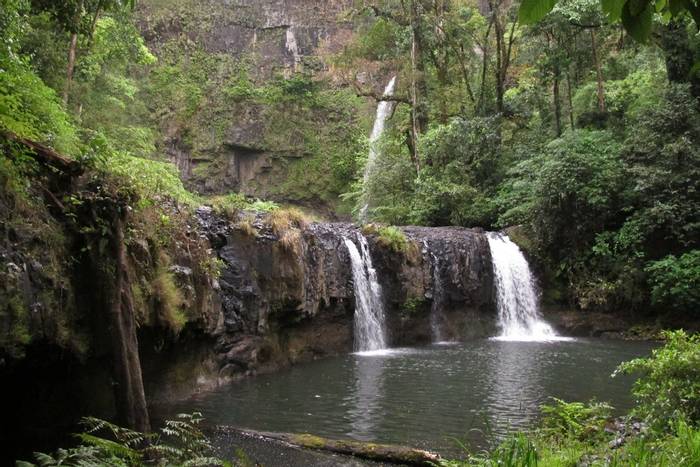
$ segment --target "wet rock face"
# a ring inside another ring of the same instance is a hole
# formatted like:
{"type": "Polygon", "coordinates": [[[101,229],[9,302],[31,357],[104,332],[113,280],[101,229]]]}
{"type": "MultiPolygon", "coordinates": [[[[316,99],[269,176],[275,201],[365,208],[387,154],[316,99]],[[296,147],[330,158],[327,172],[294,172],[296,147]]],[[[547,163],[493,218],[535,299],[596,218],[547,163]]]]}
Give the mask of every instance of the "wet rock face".
{"type": "MultiPolygon", "coordinates": [[[[207,207],[197,211],[201,229],[223,264],[218,286],[222,305],[222,324],[216,334],[216,349],[221,378],[274,369],[298,361],[351,351],[353,344],[353,320],[355,304],[351,262],[344,240],[361,234],[356,225],[340,223],[315,223],[301,228],[291,242],[286,233],[276,233],[260,215],[250,221],[256,233],[219,217],[207,207]]],[[[368,236],[372,257],[384,295],[390,346],[431,343],[431,314],[439,311],[439,322],[445,340],[487,335],[493,329],[496,317],[492,297],[493,280],[488,243],[482,231],[470,229],[405,227],[404,231],[412,247],[403,252],[394,251],[384,246],[372,235],[368,236]]]]}
{"type": "Polygon", "coordinates": [[[351,30],[350,24],[339,20],[341,14],[352,6],[352,0],[208,0],[201,1],[184,0],[175,5],[148,0],[141,3],[138,8],[141,28],[148,43],[156,48],[169,39],[184,34],[193,42],[203,45],[206,51],[212,53],[223,53],[239,56],[253,52],[259,57],[256,64],[260,73],[267,74],[279,68],[294,68],[312,59],[320,45],[338,45],[335,37],[351,30]]]}
{"type": "MultiPolygon", "coordinates": [[[[137,22],[148,46],[156,55],[168,61],[168,51],[175,44],[185,55],[195,50],[217,60],[246,63],[246,73],[258,87],[279,75],[290,76],[297,72],[316,74],[329,69],[323,57],[340,51],[352,35],[352,25],[344,14],[353,4],[353,0],[144,0],[137,3],[137,22]]],[[[160,143],[163,151],[178,168],[182,179],[191,190],[206,194],[223,194],[234,191],[266,199],[285,197],[278,188],[288,177],[289,166],[308,155],[303,133],[287,127],[282,119],[274,119],[280,107],[248,99],[241,101],[227,97],[226,91],[235,77],[229,72],[214,76],[207,70],[210,82],[200,105],[217,109],[213,114],[199,110],[192,116],[164,116],[160,125],[165,137],[160,143]]],[[[328,116],[320,113],[317,118],[328,121],[328,116]]],[[[194,58],[192,67],[202,66],[194,58]]],[[[311,118],[312,112],[301,112],[311,118]]]]}
{"type": "Polygon", "coordinates": [[[199,210],[198,215],[203,229],[223,264],[219,283],[222,305],[223,325],[217,332],[217,353],[225,376],[277,368],[301,359],[309,359],[352,350],[352,323],[354,300],[349,256],[342,243],[342,233],[346,227],[329,224],[316,224],[299,231],[291,241],[283,240],[259,216],[251,223],[256,232],[252,234],[212,214],[210,210],[199,210]]]}
{"type": "Polygon", "coordinates": [[[434,328],[438,326],[439,340],[457,340],[494,334],[496,315],[493,299],[493,276],[490,252],[487,240],[482,230],[451,227],[432,228],[422,227],[403,227],[403,231],[417,249],[404,255],[397,255],[380,247],[374,242],[373,253],[384,287],[389,320],[389,331],[394,345],[413,345],[419,343],[429,343],[436,338],[434,328]]]}

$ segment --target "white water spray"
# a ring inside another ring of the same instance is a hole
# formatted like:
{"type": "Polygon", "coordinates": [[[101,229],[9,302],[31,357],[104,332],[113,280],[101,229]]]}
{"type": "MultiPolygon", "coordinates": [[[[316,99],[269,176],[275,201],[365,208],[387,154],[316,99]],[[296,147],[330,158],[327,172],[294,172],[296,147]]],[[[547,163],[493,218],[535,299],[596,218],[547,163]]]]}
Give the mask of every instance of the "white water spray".
{"type": "MultiPolygon", "coordinates": [[[[441,277],[440,276],[440,262],[438,256],[431,252],[430,253],[432,260],[433,278],[431,311],[430,320],[432,339],[433,343],[443,344],[445,341],[443,334],[443,324],[444,318],[442,308],[444,305],[444,290],[441,277]]],[[[426,242],[426,248],[429,248],[426,242]]]]}
{"type": "MultiPolygon", "coordinates": [[[[363,183],[363,189],[366,190],[370,177],[374,170],[379,153],[378,142],[384,131],[386,123],[394,108],[394,101],[383,100],[378,103],[374,125],[369,140],[369,154],[365,167],[363,183]]],[[[384,91],[383,97],[391,97],[394,93],[396,81],[396,76],[391,78],[384,91]]],[[[369,206],[366,191],[364,195],[364,205],[361,210],[360,218],[364,220],[369,206]]]]}
{"type": "Polygon", "coordinates": [[[560,340],[567,339],[558,336],[550,325],[543,320],[539,312],[538,303],[534,280],[527,261],[520,249],[504,234],[489,232],[487,236],[491,252],[497,296],[496,296],[499,324],[502,333],[495,339],[517,341],[537,341],[560,340]]]}
{"type": "Polygon", "coordinates": [[[352,240],[344,237],[344,241],[350,255],[356,304],[354,318],[354,351],[371,351],[386,348],[385,318],[384,314],[381,287],[377,279],[376,271],[373,267],[368,243],[364,235],[358,234],[357,238],[360,246],[359,250],[352,240]]]}

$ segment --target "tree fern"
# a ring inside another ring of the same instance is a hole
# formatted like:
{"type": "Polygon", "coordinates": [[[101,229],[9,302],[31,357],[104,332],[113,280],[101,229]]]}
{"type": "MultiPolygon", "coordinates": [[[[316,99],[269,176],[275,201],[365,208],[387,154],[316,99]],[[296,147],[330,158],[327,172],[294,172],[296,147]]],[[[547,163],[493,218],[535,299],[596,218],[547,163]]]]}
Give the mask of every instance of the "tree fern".
{"type": "Polygon", "coordinates": [[[90,466],[131,467],[150,465],[166,466],[173,465],[190,467],[231,465],[211,455],[214,447],[199,426],[204,419],[201,413],[196,412],[191,414],[179,414],[176,420],[168,420],[158,433],[147,434],[128,429],[98,418],[86,417],[81,422],[85,431],[76,435],[81,444],[77,447],[68,449],[58,449],[54,454],[34,453],[36,464],[28,462],[17,462],[19,467],[86,467],[90,466]]]}

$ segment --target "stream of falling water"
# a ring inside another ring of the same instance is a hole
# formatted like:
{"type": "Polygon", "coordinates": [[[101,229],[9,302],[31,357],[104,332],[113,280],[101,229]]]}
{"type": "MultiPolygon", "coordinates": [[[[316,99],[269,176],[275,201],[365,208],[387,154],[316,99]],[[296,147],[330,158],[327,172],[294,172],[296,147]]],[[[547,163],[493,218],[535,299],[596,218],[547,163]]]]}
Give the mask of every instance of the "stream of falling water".
{"type": "Polygon", "coordinates": [[[385,325],[385,317],[384,313],[381,287],[377,279],[376,271],[373,266],[368,243],[366,239],[362,234],[358,234],[357,238],[360,248],[358,249],[354,242],[346,237],[344,241],[350,255],[356,305],[354,317],[354,348],[356,352],[376,351],[387,347],[385,325]]]}
{"type": "MultiPolygon", "coordinates": [[[[366,190],[371,176],[374,170],[379,152],[377,144],[385,129],[386,122],[391,114],[394,107],[394,102],[385,100],[379,102],[373,127],[369,140],[369,153],[364,172],[363,189],[366,190]]],[[[388,97],[393,96],[396,82],[396,76],[391,78],[384,91],[383,97],[388,97]]],[[[362,194],[364,204],[360,213],[360,218],[365,221],[370,201],[366,192],[362,194]]]]}
{"type": "Polygon", "coordinates": [[[501,333],[496,339],[515,341],[539,341],[562,340],[568,339],[558,336],[550,325],[543,320],[539,312],[538,301],[534,279],[529,267],[527,260],[517,245],[510,240],[508,236],[500,233],[490,232],[488,238],[492,259],[497,296],[496,297],[499,325],[501,333]]]}

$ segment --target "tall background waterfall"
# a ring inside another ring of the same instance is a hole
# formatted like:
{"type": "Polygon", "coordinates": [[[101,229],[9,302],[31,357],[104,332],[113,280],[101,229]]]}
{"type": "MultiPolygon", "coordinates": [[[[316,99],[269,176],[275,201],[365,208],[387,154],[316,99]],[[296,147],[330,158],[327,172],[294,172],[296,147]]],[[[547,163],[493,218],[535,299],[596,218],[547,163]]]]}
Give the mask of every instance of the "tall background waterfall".
{"type": "Polygon", "coordinates": [[[355,298],[356,304],[354,318],[354,351],[372,351],[386,348],[385,318],[384,314],[381,287],[377,279],[376,271],[373,267],[368,243],[366,239],[362,234],[358,234],[357,239],[360,246],[359,250],[353,241],[348,238],[343,238],[351,259],[355,298]]]}
{"type": "MultiPolygon", "coordinates": [[[[367,212],[370,205],[370,200],[367,190],[371,176],[374,170],[379,152],[377,144],[383,133],[388,119],[394,107],[394,102],[384,100],[379,102],[373,127],[369,140],[369,152],[367,161],[364,172],[362,201],[363,205],[360,214],[361,220],[366,220],[367,212]]],[[[384,91],[383,97],[388,97],[393,96],[396,82],[396,76],[391,78],[384,91]]]]}
{"type": "Polygon", "coordinates": [[[497,295],[497,304],[501,333],[498,339],[520,341],[535,341],[559,339],[551,326],[542,319],[539,312],[534,279],[526,259],[518,246],[505,235],[491,232],[487,234],[491,252],[497,295]]]}

